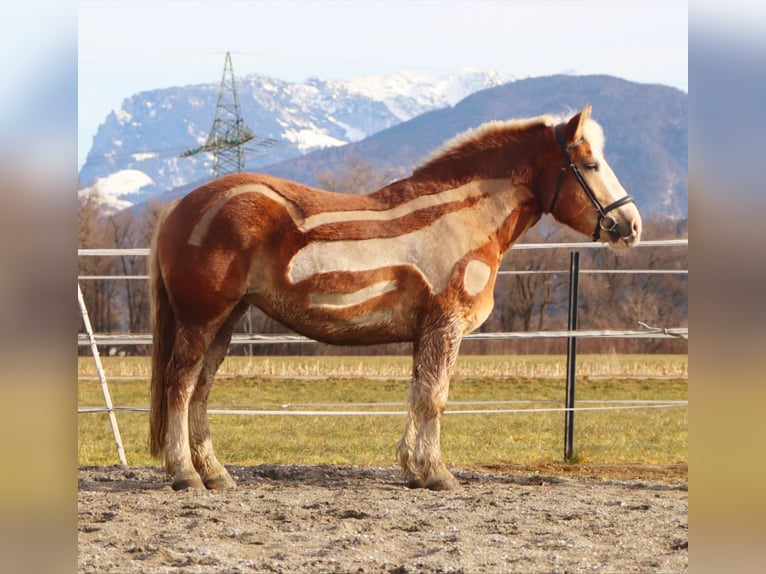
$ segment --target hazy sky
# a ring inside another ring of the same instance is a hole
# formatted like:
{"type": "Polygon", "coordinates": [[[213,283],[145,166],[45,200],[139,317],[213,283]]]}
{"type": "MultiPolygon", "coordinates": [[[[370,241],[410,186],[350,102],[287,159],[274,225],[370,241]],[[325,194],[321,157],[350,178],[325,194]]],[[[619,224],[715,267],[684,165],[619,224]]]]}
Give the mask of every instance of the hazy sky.
{"type": "Polygon", "coordinates": [[[570,71],[587,74],[608,74],[639,82],[666,84],[688,92],[687,57],[687,1],[577,1],[390,0],[380,1],[147,1],[80,1],[78,19],[78,162],[83,162],[99,124],[127,97],[144,90],[201,83],[217,83],[221,80],[225,51],[231,51],[235,76],[259,73],[290,81],[302,81],[311,76],[337,80],[363,75],[412,71],[437,76],[464,67],[494,68],[500,72],[522,76],[538,76],[570,71]]]}

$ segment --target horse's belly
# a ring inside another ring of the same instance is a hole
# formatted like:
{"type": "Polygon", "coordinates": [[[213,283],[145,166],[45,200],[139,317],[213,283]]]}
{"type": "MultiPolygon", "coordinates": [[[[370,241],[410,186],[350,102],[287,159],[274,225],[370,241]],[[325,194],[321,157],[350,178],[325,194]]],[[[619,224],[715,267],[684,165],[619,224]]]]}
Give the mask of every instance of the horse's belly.
{"type": "Polygon", "coordinates": [[[249,301],[273,318],[298,333],[321,342],[339,345],[360,345],[411,341],[414,336],[414,318],[411,310],[401,303],[387,304],[381,301],[371,305],[368,300],[359,304],[358,296],[345,299],[338,294],[326,298],[310,297],[307,305],[305,298],[292,293],[285,291],[267,296],[252,294],[248,297],[249,301]]]}

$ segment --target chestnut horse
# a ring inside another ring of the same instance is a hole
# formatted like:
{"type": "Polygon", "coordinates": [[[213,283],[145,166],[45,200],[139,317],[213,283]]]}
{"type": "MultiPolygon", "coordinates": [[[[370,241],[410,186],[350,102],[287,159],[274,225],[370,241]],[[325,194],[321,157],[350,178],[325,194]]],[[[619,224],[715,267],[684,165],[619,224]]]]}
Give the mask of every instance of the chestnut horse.
{"type": "Polygon", "coordinates": [[[407,177],[366,196],[332,193],[266,175],[234,174],[212,181],[169,206],[160,219],[152,243],[153,348],[150,427],[152,455],[163,458],[174,489],[234,487],[235,482],[214,454],[207,418],[207,400],[214,376],[228,348],[235,325],[251,304],[293,330],[318,341],[344,345],[413,342],[413,365],[407,422],[396,451],[407,485],[438,490],[460,488],[441,458],[440,421],[447,402],[450,375],[463,335],[480,326],[493,308],[493,289],[502,257],[518,238],[546,213],[574,229],[618,249],[638,244],[641,228],[640,214],[603,157],[603,132],[586,108],[561,124],[549,116],[517,121],[491,122],[455,138],[407,177]]]}

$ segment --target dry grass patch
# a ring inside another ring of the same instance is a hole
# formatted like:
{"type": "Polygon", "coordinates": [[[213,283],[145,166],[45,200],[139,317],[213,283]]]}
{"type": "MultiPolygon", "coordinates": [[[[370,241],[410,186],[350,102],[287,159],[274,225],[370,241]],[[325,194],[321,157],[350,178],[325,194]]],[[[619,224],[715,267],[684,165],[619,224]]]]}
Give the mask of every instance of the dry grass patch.
{"type": "MultiPolygon", "coordinates": [[[[209,409],[252,409],[278,411],[366,410],[402,411],[400,415],[332,416],[270,416],[210,415],[213,439],[221,459],[228,464],[247,465],[265,463],[295,464],[394,465],[394,448],[404,426],[409,357],[270,357],[258,358],[236,357],[226,360],[224,370],[228,376],[212,387],[209,409]],[[267,374],[245,376],[236,374],[260,369],[267,374]]],[[[460,466],[492,466],[561,464],[563,456],[563,412],[523,412],[503,414],[459,414],[459,410],[561,408],[564,398],[564,375],[551,377],[562,357],[462,357],[451,387],[450,404],[444,420],[443,449],[446,460],[460,466]],[[531,401],[498,405],[463,405],[459,403],[490,401],[531,401]]],[[[687,461],[688,415],[686,406],[659,409],[584,411],[575,415],[575,452],[580,465],[685,465],[687,461]]],[[[578,374],[577,406],[597,406],[586,401],[641,400],[687,400],[686,357],[665,356],[655,357],[625,357],[588,357],[578,361],[578,374]],[[638,370],[654,378],[637,378],[638,370]]],[[[129,378],[109,381],[114,406],[148,407],[148,360],[141,358],[109,358],[104,361],[108,376],[129,378]]],[[[117,463],[116,449],[106,413],[79,414],[78,464],[101,465],[117,463]]],[[[137,466],[158,464],[147,455],[148,417],[146,412],[120,412],[117,416],[129,464],[137,466]]],[[[104,406],[99,381],[87,379],[79,382],[79,406],[104,406]]],[[[87,357],[80,360],[80,376],[91,376],[87,357]]]]}
{"type": "MultiPolygon", "coordinates": [[[[262,356],[253,357],[229,356],[224,361],[219,371],[219,377],[355,377],[363,378],[378,377],[409,377],[411,370],[411,358],[407,356],[308,356],[304,357],[262,356]]],[[[580,355],[577,359],[578,377],[627,377],[686,378],[688,374],[688,359],[686,355],[580,355]]],[[[459,356],[454,377],[513,377],[532,378],[565,376],[566,360],[565,355],[524,355],[478,356],[459,356]]],[[[101,359],[108,377],[123,377],[150,378],[150,365],[148,357],[105,357],[101,359]]],[[[97,374],[92,357],[79,357],[78,376],[94,378],[97,374]]]]}

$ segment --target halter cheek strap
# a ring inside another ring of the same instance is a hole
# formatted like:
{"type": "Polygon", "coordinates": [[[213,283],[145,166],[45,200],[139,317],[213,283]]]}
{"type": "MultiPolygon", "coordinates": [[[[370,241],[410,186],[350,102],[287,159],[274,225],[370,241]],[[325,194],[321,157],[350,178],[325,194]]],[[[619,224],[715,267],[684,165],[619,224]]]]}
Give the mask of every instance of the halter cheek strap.
{"type": "Polygon", "coordinates": [[[555,127],[555,132],[557,139],[565,154],[565,161],[559,172],[557,184],[555,192],[548,210],[548,213],[552,213],[558,199],[563,181],[567,168],[574,165],[569,152],[581,144],[585,140],[581,138],[569,145],[567,145],[564,139],[562,131],[562,124],[560,124],[555,127]]]}
{"type": "Polygon", "coordinates": [[[556,189],[547,213],[552,213],[559,197],[563,179],[569,167],[572,171],[586,195],[598,212],[598,220],[592,236],[593,241],[599,241],[601,229],[609,232],[615,230],[618,224],[615,219],[607,214],[611,211],[631,202],[635,203],[634,199],[628,194],[610,204],[605,207],[601,205],[592,189],[588,184],[579,168],[572,159],[570,151],[583,143],[584,139],[580,138],[571,144],[567,145],[563,134],[563,124],[557,124],[554,129],[559,144],[565,155],[565,161],[560,170],[556,189]]]}

